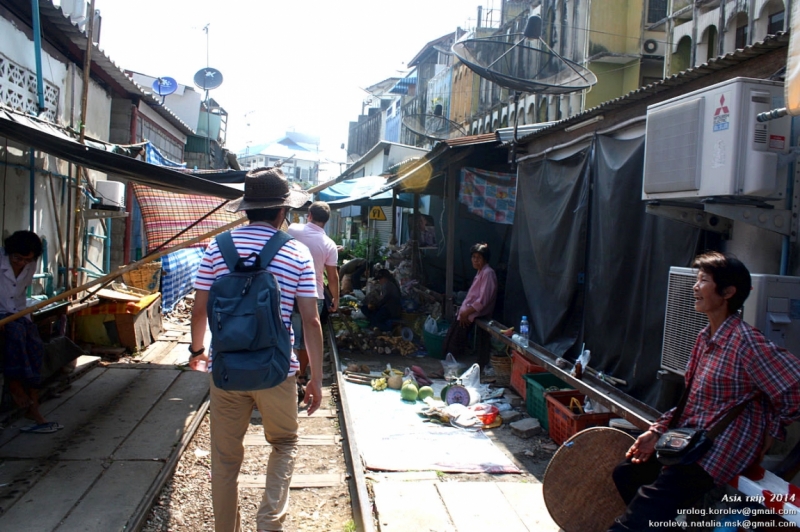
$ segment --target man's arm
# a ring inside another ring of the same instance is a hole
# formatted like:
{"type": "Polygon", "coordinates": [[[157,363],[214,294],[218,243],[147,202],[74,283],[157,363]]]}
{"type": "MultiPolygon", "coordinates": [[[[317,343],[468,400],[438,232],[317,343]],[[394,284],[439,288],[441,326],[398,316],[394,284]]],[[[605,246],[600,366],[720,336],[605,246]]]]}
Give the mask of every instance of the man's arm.
{"type": "MultiPolygon", "coordinates": [[[[190,349],[195,352],[205,347],[204,342],[207,323],[207,306],[209,294],[208,290],[203,290],[197,289],[195,293],[195,299],[191,319],[191,340],[190,349]]],[[[204,352],[203,354],[190,358],[190,367],[195,370],[197,364],[201,359],[208,363],[208,353],[204,352]]]]}
{"type": "Polygon", "coordinates": [[[338,310],[338,306],[340,293],[339,274],[338,269],[336,265],[325,265],[328,281],[328,286],[331,292],[333,300],[331,307],[328,309],[333,313],[338,310]]]}
{"type": "Polygon", "coordinates": [[[308,353],[311,372],[311,377],[306,387],[306,393],[304,402],[308,405],[307,412],[309,416],[318,409],[321,403],[323,342],[321,326],[317,308],[317,298],[297,297],[296,300],[298,309],[302,318],[305,347],[308,353]]]}

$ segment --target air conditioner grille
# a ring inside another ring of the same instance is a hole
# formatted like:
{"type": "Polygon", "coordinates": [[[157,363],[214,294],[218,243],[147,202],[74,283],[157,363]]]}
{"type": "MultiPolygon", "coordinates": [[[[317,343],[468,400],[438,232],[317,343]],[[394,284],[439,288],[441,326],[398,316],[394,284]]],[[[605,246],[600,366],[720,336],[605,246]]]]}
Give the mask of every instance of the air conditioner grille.
{"type": "Polygon", "coordinates": [[[698,98],[680,104],[671,106],[648,113],[646,131],[647,139],[643,188],[645,193],[654,193],[698,190],[700,183],[701,162],[700,153],[702,146],[701,129],[700,125],[703,118],[704,98],[698,98]]]}
{"type": "Polygon", "coordinates": [[[669,275],[667,301],[664,329],[664,337],[661,360],[661,368],[683,375],[687,365],[698,334],[708,323],[707,316],[694,310],[694,298],[692,288],[696,280],[696,272],[689,268],[678,268],[672,267],[669,275]]]}
{"type": "Polygon", "coordinates": [[[754,136],[754,142],[760,144],[767,144],[767,132],[766,128],[755,129],[754,136]]]}

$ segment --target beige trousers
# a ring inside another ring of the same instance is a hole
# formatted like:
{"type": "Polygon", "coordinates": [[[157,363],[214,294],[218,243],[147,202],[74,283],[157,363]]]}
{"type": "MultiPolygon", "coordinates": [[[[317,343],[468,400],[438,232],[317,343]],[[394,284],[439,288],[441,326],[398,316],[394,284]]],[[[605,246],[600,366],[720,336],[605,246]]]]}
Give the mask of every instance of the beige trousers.
{"type": "Polygon", "coordinates": [[[298,445],[297,396],[296,379],[293,375],[281,384],[270,389],[247,392],[224,391],[216,387],[212,378],[210,386],[212,485],[212,499],[216,532],[241,532],[241,524],[238,497],[238,478],[244,455],[243,439],[249,425],[254,403],[261,412],[265,437],[272,447],[267,466],[266,486],[257,516],[257,530],[280,531],[288,508],[290,484],[298,445]]]}

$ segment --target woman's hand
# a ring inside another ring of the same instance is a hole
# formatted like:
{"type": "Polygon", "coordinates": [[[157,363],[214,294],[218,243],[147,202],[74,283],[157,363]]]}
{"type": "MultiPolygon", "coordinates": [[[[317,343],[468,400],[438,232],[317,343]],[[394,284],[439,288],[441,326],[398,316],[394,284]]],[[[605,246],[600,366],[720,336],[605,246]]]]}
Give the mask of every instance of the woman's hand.
{"type": "Polygon", "coordinates": [[[648,430],[639,436],[634,443],[626,453],[626,458],[631,458],[632,463],[641,463],[645,462],[651,458],[655,451],[655,445],[660,436],[658,433],[648,430]]]}
{"type": "Polygon", "coordinates": [[[470,323],[469,316],[476,312],[474,308],[470,306],[465,309],[459,313],[458,319],[459,323],[462,327],[468,327],[472,324],[470,323]]]}

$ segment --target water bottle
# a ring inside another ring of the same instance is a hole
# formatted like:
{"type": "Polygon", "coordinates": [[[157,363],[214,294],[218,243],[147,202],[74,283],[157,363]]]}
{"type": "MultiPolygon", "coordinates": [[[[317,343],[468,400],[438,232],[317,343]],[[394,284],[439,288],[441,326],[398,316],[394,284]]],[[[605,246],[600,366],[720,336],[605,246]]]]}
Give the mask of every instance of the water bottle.
{"type": "Polygon", "coordinates": [[[526,315],[522,317],[520,324],[519,332],[520,338],[520,345],[523,347],[528,347],[529,341],[529,323],[526,315]]]}

